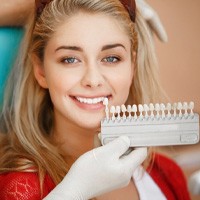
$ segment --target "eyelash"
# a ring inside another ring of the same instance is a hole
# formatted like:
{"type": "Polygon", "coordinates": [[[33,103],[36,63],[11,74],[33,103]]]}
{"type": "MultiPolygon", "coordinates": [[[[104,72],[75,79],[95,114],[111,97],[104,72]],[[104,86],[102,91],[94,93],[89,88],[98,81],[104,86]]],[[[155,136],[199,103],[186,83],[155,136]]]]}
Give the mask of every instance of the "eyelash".
{"type": "MultiPolygon", "coordinates": [[[[119,63],[117,62],[122,61],[120,60],[122,59],[117,56],[108,56],[104,58],[103,57],[102,62],[104,62],[110,64],[115,63],[119,63]],[[113,59],[111,60],[109,62],[109,59],[113,59]]],[[[74,64],[80,62],[80,60],[75,57],[66,57],[62,59],[61,58],[61,63],[70,64],[74,64]]]]}
{"type": "Polygon", "coordinates": [[[108,62],[107,63],[116,63],[118,62],[121,60],[119,57],[116,56],[109,56],[105,58],[102,61],[108,62]],[[111,59],[116,61],[108,61],[108,59],[111,59]],[[106,61],[107,60],[107,61],[106,61]]]}
{"type": "Polygon", "coordinates": [[[66,63],[66,64],[73,64],[79,62],[79,60],[76,57],[66,57],[66,58],[61,59],[61,61],[62,63],[66,63]],[[69,61],[69,60],[73,59],[73,60],[76,60],[76,62],[71,62],[71,61],[69,61]],[[68,60],[68,61],[67,60],[68,60]],[[67,62],[66,62],[67,61],[67,62]]]}

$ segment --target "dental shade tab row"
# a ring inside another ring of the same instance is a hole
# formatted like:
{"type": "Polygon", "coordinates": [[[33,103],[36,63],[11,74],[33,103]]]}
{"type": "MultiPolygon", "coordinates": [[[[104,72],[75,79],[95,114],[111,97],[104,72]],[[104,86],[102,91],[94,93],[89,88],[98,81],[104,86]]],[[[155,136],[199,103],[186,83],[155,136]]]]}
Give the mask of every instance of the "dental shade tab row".
{"type": "Polygon", "coordinates": [[[122,135],[126,135],[130,138],[132,147],[147,146],[160,146],[179,145],[194,144],[199,142],[199,115],[193,112],[194,106],[194,102],[186,103],[188,102],[181,103],[181,102],[170,104],[171,103],[163,104],[145,104],[143,105],[139,104],[138,106],[134,105],[125,107],[125,105],[119,106],[114,106],[108,107],[108,99],[105,99],[103,103],[105,106],[105,110],[106,116],[101,122],[101,141],[102,145],[106,144],[116,138],[122,135]]]}
{"type": "Polygon", "coordinates": [[[193,113],[194,106],[194,102],[190,102],[190,103],[185,102],[181,103],[181,102],[171,104],[169,103],[165,104],[161,103],[161,104],[158,103],[154,104],[150,103],[149,105],[147,104],[141,105],[143,104],[135,105],[129,105],[126,107],[125,105],[117,106],[111,106],[109,110],[108,106],[108,102],[106,99],[104,102],[105,107],[106,119],[115,121],[116,120],[134,119],[134,120],[146,118],[160,118],[165,119],[163,118],[168,118],[185,117],[185,118],[194,116],[194,111],[193,113]]]}

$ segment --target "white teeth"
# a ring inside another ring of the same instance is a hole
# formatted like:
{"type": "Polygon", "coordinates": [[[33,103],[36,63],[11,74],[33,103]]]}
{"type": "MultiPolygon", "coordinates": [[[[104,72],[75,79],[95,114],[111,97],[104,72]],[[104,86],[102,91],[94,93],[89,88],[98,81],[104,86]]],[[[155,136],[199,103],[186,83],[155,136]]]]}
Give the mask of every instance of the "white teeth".
{"type": "Polygon", "coordinates": [[[92,98],[86,98],[76,97],[76,99],[82,103],[91,104],[96,104],[102,102],[103,102],[106,97],[92,98]]]}

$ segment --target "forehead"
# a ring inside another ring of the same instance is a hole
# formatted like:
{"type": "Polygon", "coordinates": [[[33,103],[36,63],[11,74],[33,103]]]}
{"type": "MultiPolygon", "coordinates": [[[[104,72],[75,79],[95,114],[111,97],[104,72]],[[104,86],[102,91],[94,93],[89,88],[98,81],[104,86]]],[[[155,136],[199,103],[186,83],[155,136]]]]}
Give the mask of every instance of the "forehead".
{"type": "Polygon", "coordinates": [[[81,43],[85,44],[87,43],[91,44],[91,45],[95,43],[95,45],[99,44],[100,46],[103,43],[113,43],[118,42],[127,43],[127,45],[130,45],[130,40],[121,21],[118,20],[111,16],[104,14],[92,14],[84,12],[79,12],[79,13],[68,18],[59,26],[57,28],[49,42],[58,45],[62,45],[64,41],[65,42],[69,43],[79,43],[81,46],[81,43]]]}

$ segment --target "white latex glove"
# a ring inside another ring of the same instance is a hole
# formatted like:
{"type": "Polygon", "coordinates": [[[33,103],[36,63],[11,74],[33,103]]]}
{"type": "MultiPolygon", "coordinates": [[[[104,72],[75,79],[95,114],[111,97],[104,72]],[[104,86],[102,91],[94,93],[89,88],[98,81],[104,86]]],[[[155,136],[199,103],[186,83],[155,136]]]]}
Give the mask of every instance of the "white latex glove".
{"type": "Polygon", "coordinates": [[[199,195],[200,193],[200,170],[195,172],[194,172],[189,179],[189,189],[191,193],[195,195],[199,195]]]}
{"type": "Polygon", "coordinates": [[[150,6],[146,2],[145,0],[136,0],[136,4],[138,9],[141,13],[141,14],[148,23],[153,32],[155,32],[155,33],[159,39],[163,42],[167,42],[168,41],[168,37],[164,27],[163,26],[159,17],[155,10],[150,6]]]}
{"type": "Polygon", "coordinates": [[[63,180],[44,200],[87,200],[111,191],[115,189],[121,188],[125,186],[129,183],[134,171],[145,159],[147,155],[147,148],[139,148],[124,156],[123,154],[129,149],[130,143],[129,137],[122,136],[104,146],[99,147],[92,150],[86,153],[81,156],[77,160],[73,165],[63,180]]]}

